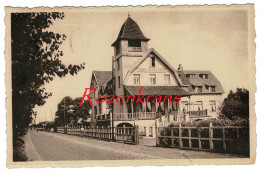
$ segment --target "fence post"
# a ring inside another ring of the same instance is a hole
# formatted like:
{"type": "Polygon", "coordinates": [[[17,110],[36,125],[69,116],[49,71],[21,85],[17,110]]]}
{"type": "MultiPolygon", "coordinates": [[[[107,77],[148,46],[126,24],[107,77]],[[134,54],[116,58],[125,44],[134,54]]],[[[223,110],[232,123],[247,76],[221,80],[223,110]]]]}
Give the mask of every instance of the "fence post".
{"type": "Polygon", "coordinates": [[[172,139],[171,137],[172,143],[172,147],[174,147],[174,134],[173,130],[175,129],[171,128],[170,127],[171,135],[172,139]]]}
{"type": "Polygon", "coordinates": [[[182,148],[183,147],[182,138],[182,127],[180,123],[179,126],[179,147],[182,148]]]}
{"type": "Polygon", "coordinates": [[[212,123],[210,123],[209,126],[209,150],[213,150],[214,149],[213,138],[213,132],[212,123]]]}
{"type": "Polygon", "coordinates": [[[155,132],[156,142],[156,146],[159,146],[159,139],[158,126],[158,119],[156,119],[155,124],[155,132]]]}
{"type": "Polygon", "coordinates": [[[125,132],[126,128],[125,130],[125,125],[123,125],[123,129],[122,133],[123,137],[123,142],[125,142],[125,132]]]}
{"type": "Polygon", "coordinates": [[[188,129],[189,139],[189,148],[192,148],[191,135],[191,128],[188,129]]]}
{"type": "Polygon", "coordinates": [[[94,126],[92,126],[92,130],[91,135],[92,139],[94,136],[94,126]]]}
{"type": "Polygon", "coordinates": [[[223,126],[222,130],[222,134],[223,146],[223,150],[226,151],[226,147],[225,136],[225,128],[223,126]]]}
{"type": "Polygon", "coordinates": [[[134,140],[135,144],[139,144],[139,138],[138,129],[138,125],[135,125],[134,128],[134,140]]]}
{"type": "Polygon", "coordinates": [[[99,127],[97,125],[96,129],[96,133],[95,137],[99,137],[99,127]]]}
{"type": "Polygon", "coordinates": [[[113,127],[112,130],[113,130],[112,134],[112,138],[114,138],[113,142],[114,141],[118,140],[117,139],[117,133],[118,131],[116,127],[113,127]]]}
{"type": "Polygon", "coordinates": [[[88,127],[84,126],[83,136],[86,137],[86,128],[88,127]]]}
{"type": "Polygon", "coordinates": [[[103,139],[104,139],[104,133],[103,135],[104,131],[104,127],[102,125],[101,130],[100,134],[101,133],[100,137],[103,139]]]}
{"type": "Polygon", "coordinates": [[[237,145],[237,150],[240,150],[240,142],[239,138],[240,138],[239,128],[236,128],[236,136],[237,142],[236,147],[237,145]]]}
{"type": "Polygon", "coordinates": [[[109,126],[109,139],[111,142],[112,138],[112,128],[113,127],[109,126]]]}
{"type": "Polygon", "coordinates": [[[199,149],[201,149],[201,138],[200,140],[201,137],[200,128],[198,128],[198,137],[199,149]]]}

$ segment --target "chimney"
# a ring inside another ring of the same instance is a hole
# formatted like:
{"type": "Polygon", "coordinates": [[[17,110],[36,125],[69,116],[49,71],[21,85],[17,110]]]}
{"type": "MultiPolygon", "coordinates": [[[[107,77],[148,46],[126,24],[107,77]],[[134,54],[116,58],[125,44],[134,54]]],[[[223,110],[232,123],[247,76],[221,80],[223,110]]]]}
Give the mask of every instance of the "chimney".
{"type": "Polygon", "coordinates": [[[179,64],[178,71],[183,71],[183,68],[181,64],[179,64]]]}

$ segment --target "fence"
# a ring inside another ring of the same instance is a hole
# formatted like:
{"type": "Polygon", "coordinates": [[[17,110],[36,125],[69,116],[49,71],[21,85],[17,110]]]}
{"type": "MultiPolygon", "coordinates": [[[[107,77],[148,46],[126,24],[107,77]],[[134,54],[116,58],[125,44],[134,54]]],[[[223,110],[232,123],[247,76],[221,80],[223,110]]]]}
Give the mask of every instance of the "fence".
{"type": "Polygon", "coordinates": [[[85,127],[83,131],[82,129],[82,132],[80,127],[69,127],[63,128],[65,127],[58,127],[56,132],[66,134],[79,136],[86,137],[94,138],[99,139],[112,141],[112,140],[120,142],[128,143],[137,144],[139,143],[138,132],[138,126],[133,126],[135,127],[105,127],[107,128],[101,127],[95,127],[97,128],[91,127],[85,127]]]}
{"type": "Polygon", "coordinates": [[[190,149],[204,150],[215,151],[230,152],[240,154],[249,154],[249,130],[247,127],[233,126],[214,126],[210,123],[209,127],[183,127],[180,125],[177,127],[160,127],[156,128],[156,145],[159,146],[174,147],[190,149]]]}

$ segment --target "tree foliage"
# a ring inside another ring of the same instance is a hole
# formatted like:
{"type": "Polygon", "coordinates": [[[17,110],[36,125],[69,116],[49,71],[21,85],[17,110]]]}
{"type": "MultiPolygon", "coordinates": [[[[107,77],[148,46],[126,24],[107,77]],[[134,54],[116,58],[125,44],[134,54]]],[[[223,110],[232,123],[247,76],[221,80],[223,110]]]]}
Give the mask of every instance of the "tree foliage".
{"type": "Polygon", "coordinates": [[[55,76],[63,77],[67,74],[73,75],[84,68],[85,63],[78,65],[73,65],[71,64],[67,66],[61,62],[61,58],[64,54],[60,49],[61,45],[66,38],[64,34],[55,33],[48,30],[55,20],[64,18],[64,13],[50,12],[34,13],[11,13],[11,35],[12,57],[12,96],[13,134],[14,138],[25,133],[32,119],[32,115],[36,115],[33,109],[36,105],[40,106],[44,105],[45,101],[52,94],[47,92],[44,87],[44,84],[52,81],[55,76]]]}
{"type": "Polygon", "coordinates": [[[79,106],[80,103],[82,98],[80,97],[73,99],[71,97],[67,96],[68,97],[63,98],[58,105],[58,108],[55,114],[55,123],[60,126],[63,125],[64,125],[64,116],[65,118],[65,124],[74,125],[80,124],[84,124],[85,121],[90,118],[90,116],[89,112],[91,108],[91,106],[87,99],[85,100],[82,106],[79,106]],[[65,112],[65,117],[64,114],[64,110],[65,112]],[[65,106],[64,108],[64,104],[65,102],[65,106]]]}
{"type": "Polygon", "coordinates": [[[249,119],[249,92],[247,89],[237,88],[236,92],[235,93],[231,90],[228,95],[227,98],[225,98],[220,108],[220,111],[227,117],[232,120],[239,118],[248,119],[249,119]]]}

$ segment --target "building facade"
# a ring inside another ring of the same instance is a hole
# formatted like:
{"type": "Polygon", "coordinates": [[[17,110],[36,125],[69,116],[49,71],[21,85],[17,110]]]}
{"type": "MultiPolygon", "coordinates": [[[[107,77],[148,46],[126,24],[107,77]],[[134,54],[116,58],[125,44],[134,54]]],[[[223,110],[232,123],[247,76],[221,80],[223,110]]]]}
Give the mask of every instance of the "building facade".
{"type": "Polygon", "coordinates": [[[111,67],[112,71],[93,71],[91,81],[90,88],[97,88],[96,94],[90,94],[94,105],[92,109],[91,126],[104,126],[139,125],[139,128],[145,128],[154,127],[156,120],[161,125],[166,125],[172,122],[191,121],[208,118],[216,118],[218,113],[218,107],[222,100],[223,89],[220,82],[217,79],[210,71],[192,71],[184,70],[181,64],[176,71],[154,48],[149,49],[147,44],[150,39],[145,37],[138,25],[132,18],[128,17],[122,26],[116,41],[111,45],[114,49],[113,63],[111,67]],[[141,95],[160,95],[164,102],[157,103],[153,103],[155,97],[145,98],[144,103],[132,103],[132,99],[140,94],[140,87],[143,87],[141,95]],[[105,103],[97,103],[95,100],[102,95],[113,95],[119,96],[124,95],[119,99],[121,103],[115,103],[111,104],[105,103]],[[181,95],[181,101],[177,103],[173,103],[171,96],[181,95]],[[123,97],[132,96],[132,98],[128,101],[123,97]]]}

